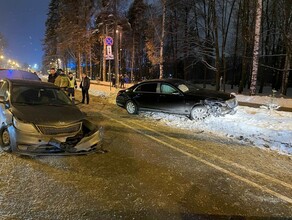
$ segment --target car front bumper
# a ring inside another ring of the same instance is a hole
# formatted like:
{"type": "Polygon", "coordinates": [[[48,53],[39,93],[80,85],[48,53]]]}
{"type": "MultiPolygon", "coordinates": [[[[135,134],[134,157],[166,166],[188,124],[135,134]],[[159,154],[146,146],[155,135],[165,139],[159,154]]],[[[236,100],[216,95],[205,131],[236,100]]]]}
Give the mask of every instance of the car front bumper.
{"type": "Polygon", "coordinates": [[[8,129],[10,136],[10,140],[13,152],[17,154],[33,156],[42,155],[69,155],[88,154],[93,153],[98,151],[102,151],[103,128],[98,128],[88,121],[86,121],[85,125],[87,130],[90,131],[85,135],[75,134],[71,135],[49,136],[38,134],[33,134],[24,132],[17,129],[12,125],[8,127],[8,129]]]}

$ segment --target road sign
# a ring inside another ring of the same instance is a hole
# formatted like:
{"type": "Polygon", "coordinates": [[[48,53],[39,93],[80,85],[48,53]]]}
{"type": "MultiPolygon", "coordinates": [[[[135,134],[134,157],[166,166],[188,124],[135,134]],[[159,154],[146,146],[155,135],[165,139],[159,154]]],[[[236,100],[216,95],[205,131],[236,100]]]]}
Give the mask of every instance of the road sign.
{"type": "Polygon", "coordinates": [[[114,55],[107,55],[105,56],[106,60],[114,60],[114,55]]]}
{"type": "Polygon", "coordinates": [[[107,54],[106,52],[107,55],[112,55],[112,46],[106,46],[107,50],[107,54]]]}
{"type": "Polygon", "coordinates": [[[113,38],[108,36],[107,36],[104,41],[104,43],[108,46],[112,46],[113,44],[113,38]]]}
{"type": "Polygon", "coordinates": [[[106,60],[113,60],[114,59],[114,55],[112,53],[112,46],[106,46],[106,60]]]}

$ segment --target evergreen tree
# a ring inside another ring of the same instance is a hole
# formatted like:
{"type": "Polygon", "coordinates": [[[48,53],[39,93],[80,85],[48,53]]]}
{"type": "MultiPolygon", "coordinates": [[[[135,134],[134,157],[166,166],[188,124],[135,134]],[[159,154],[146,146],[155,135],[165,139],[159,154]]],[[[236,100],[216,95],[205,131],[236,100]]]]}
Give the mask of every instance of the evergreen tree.
{"type": "Polygon", "coordinates": [[[44,42],[44,48],[43,46],[44,53],[43,62],[43,66],[46,67],[49,65],[58,58],[57,55],[57,33],[56,31],[58,27],[60,19],[59,12],[59,6],[60,0],[51,0],[50,4],[49,5],[49,11],[47,15],[48,15],[45,25],[46,26],[44,42]]]}
{"type": "Polygon", "coordinates": [[[134,76],[139,78],[142,76],[146,74],[143,70],[146,65],[147,61],[147,57],[145,49],[146,43],[145,45],[146,35],[145,30],[147,30],[146,13],[147,6],[144,2],[143,0],[134,0],[133,4],[130,7],[128,12],[128,16],[127,16],[132,29],[132,46],[131,57],[132,55],[131,64],[131,78],[133,78],[134,74],[134,69],[137,68],[140,70],[138,74],[140,74],[139,75],[134,76]]]}

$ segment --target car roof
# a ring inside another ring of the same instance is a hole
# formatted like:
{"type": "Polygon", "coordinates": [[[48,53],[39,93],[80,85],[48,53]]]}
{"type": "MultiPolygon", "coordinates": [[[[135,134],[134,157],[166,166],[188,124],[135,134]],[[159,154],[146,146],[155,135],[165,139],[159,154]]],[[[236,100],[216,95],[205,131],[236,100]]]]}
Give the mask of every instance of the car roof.
{"type": "Polygon", "coordinates": [[[173,78],[167,78],[163,79],[157,79],[145,80],[140,83],[149,82],[166,82],[175,84],[180,83],[185,83],[186,81],[181,79],[173,78]]]}
{"type": "Polygon", "coordinates": [[[15,79],[3,79],[7,81],[9,81],[12,85],[25,86],[39,87],[37,86],[47,87],[58,88],[60,88],[52,83],[40,81],[27,80],[15,79]]]}
{"type": "Polygon", "coordinates": [[[0,69],[0,79],[6,79],[4,78],[11,79],[21,79],[32,80],[41,81],[41,79],[34,73],[26,71],[14,69],[0,69]]]}

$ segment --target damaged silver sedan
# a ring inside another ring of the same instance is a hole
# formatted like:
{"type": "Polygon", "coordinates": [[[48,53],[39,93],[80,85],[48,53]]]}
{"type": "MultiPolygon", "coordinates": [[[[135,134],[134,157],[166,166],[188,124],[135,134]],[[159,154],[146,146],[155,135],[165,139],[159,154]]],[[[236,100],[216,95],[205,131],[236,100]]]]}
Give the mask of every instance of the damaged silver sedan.
{"type": "Polygon", "coordinates": [[[13,152],[25,155],[40,155],[55,154],[59,155],[80,154],[86,154],[102,150],[102,130],[86,119],[85,115],[73,104],[64,91],[52,84],[38,81],[14,80],[5,79],[0,82],[0,119],[1,123],[0,132],[0,143],[3,150],[7,152],[13,152]]]}

